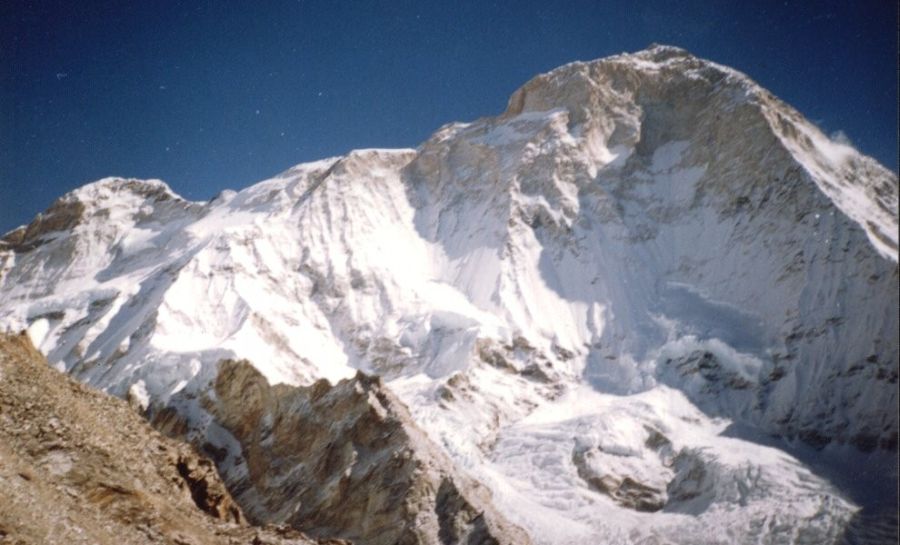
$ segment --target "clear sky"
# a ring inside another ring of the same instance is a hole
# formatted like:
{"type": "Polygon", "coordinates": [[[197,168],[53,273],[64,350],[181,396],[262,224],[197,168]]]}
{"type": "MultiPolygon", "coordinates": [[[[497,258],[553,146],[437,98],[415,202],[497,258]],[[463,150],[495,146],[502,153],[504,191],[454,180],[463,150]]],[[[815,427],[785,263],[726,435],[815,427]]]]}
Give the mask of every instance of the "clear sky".
{"type": "Polygon", "coordinates": [[[897,171],[897,9],[895,1],[711,1],[707,2],[467,1],[210,1],[0,0],[0,233],[26,222],[60,195],[87,182],[109,175],[163,179],[184,197],[204,201],[225,188],[240,189],[296,164],[366,147],[414,147],[445,122],[469,120],[502,112],[509,95],[532,76],[573,60],[586,60],[643,48],[654,42],[681,46],[698,55],[742,70],[829,132],[843,131],[859,149],[897,171]]]}

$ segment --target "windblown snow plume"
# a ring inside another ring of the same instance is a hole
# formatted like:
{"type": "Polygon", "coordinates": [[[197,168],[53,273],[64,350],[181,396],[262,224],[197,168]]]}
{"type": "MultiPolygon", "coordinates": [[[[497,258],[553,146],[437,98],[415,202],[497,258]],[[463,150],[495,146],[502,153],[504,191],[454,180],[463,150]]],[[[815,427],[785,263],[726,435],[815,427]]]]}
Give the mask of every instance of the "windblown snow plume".
{"type": "MultiPolygon", "coordinates": [[[[895,174],[821,131],[744,75],[665,45],[635,53],[564,66],[524,84],[501,116],[445,126],[415,150],[363,150],[297,167],[236,193],[227,191],[206,204],[184,201],[160,181],[104,179],[64,196],[30,224],[6,235],[0,248],[0,327],[26,328],[51,364],[116,395],[141,392],[150,418],[213,454],[230,485],[247,482],[246,436],[282,445],[285,438],[226,427],[215,412],[221,361],[249,360],[269,383],[306,387],[375,373],[405,406],[424,438],[410,444],[426,467],[447,467],[484,485],[508,539],[523,528],[534,543],[820,543],[873,539],[896,532],[896,455],[898,439],[898,180],[895,174]]],[[[259,494],[278,487],[272,482],[232,492],[256,518],[288,520],[321,535],[259,494]]],[[[422,542],[457,543],[460,528],[477,528],[474,511],[460,516],[417,538],[422,542]]],[[[349,468],[380,451],[337,437],[349,468]]],[[[290,403],[297,422],[320,422],[322,403],[290,403]]],[[[335,430],[352,428],[347,415],[334,411],[335,430]]],[[[353,538],[381,535],[360,525],[353,538]]],[[[316,475],[318,470],[299,466],[294,475],[316,475]]],[[[355,392],[350,380],[333,392],[355,392]]],[[[284,452],[282,463],[304,463],[284,452]]],[[[278,449],[265,454],[277,465],[278,449]]]]}

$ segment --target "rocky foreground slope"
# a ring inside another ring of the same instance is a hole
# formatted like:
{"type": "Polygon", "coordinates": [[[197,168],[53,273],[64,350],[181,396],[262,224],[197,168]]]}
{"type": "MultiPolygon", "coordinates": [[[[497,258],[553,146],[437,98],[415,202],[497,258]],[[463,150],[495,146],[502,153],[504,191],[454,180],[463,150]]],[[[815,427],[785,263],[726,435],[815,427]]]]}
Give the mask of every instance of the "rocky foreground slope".
{"type": "Polygon", "coordinates": [[[105,179],[68,193],[30,224],[5,235],[0,250],[0,326],[27,330],[51,364],[100,389],[137,400],[160,427],[184,437],[213,457],[237,500],[258,521],[287,522],[312,532],[342,526],[348,537],[389,539],[383,509],[411,539],[449,543],[487,528],[524,530],[535,543],[834,543],[872,511],[896,513],[898,365],[897,176],[846,144],[835,142],[745,75],[672,47],[654,46],[644,51],[560,67],[523,85],[500,116],[444,126],[415,150],[364,150],[296,167],[236,193],[227,191],[207,203],[185,201],[160,181],[105,179]],[[381,495],[364,509],[349,492],[369,470],[398,479],[398,495],[426,502],[419,509],[381,495]],[[449,511],[463,533],[447,535],[443,483],[449,481],[462,495],[449,511]],[[334,468],[289,431],[309,428],[312,443],[336,451],[334,468]],[[241,399],[223,376],[257,385],[258,399],[241,399]],[[384,439],[359,433],[375,423],[395,434],[384,439]]]}
{"type": "Polygon", "coordinates": [[[158,543],[204,545],[208,544],[339,545],[339,541],[315,541],[288,529],[249,527],[239,506],[233,501],[211,461],[198,455],[191,446],[163,437],[123,401],[95,391],[50,368],[25,335],[0,335],[0,543],[21,544],[143,544],[158,543]]]}

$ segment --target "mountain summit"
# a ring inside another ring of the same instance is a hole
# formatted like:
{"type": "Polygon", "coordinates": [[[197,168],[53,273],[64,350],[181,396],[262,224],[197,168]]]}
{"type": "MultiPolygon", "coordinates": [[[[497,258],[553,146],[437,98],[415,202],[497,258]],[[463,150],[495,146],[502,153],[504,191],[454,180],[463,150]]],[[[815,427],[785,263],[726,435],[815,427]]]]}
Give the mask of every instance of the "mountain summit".
{"type": "MultiPolygon", "coordinates": [[[[31,223],[5,235],[0,249],[0,327],[26,329],[52,365],[95,387],[140,401],[152,421],[210,453],[244,511],[263,522],[288,523],[313,535],[388,544],[391,520],[426,528],[410,542],[521,542],[525,531],[534,543],[617,543],[836,542],[859,524],[862,501],[839,468],[849,460],[886,470],[896,482],[898,353],[897,176],[849,146],[834,141],[743,74],[664,45],[639,52],[568,65],[536,77],[514,93],[501,116],[444,126],[415,150],[364,150],[299,166],[236,193],[228,190],[207,203],[186,202],[160,181],[105,179],[67,194],[31,223]],[[333,437],[333,460],[312,468],[297,455],[305,435],[319,440],[329,418],[335,433],[361,433],[358,421],[395,439],[333,437]],[[415,476],[383,503],[352,503],[350,489],[357,495],[393,486],[375,479],[412,458],[415,476]],[[316,511],[285,512],[279,479],[289,479],[298,498],[319,486],[316,511]],[[247,389],[227,386],[236,365],[244,359],[258,375],[247,389]],[[836,463],[812,463],[804,455],[813,451],[836,463]]],[[[870,510],[897,501],[890,481],[870,510]]]]}

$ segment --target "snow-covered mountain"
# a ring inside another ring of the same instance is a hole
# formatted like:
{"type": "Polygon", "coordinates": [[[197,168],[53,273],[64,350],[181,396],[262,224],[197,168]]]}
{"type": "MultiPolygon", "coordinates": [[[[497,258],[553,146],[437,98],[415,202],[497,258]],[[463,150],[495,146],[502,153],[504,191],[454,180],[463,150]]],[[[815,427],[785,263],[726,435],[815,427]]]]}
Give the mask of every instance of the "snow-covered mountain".
{"type": "MultiPolygon", "coordinates": [[[[293,516],[265,507],[264,486],[247,482],[246,446],[216,408],[220,361],[248,359],[270,383],[313,388],[322,377],[334,383],[362,371],[380,376],[459,474],[487,486],[497,511],[540,543],[818,543],[839,541],[858,522],[860,501],[842,481],[868,482],[844,466],[850,461],[890,473],[873,479],[894,490],[898,433],[898,176],[846,145],[834,141],[744,75],[665,45],[640,52],[567,65],[537,77],[515,92],[502,116],[444,126],[416,150],[357,150],[345,156],[304,164],[236,193],[227,191],[207,203],[186,202],[160,181],[104,179],[67,194],[30,224],[6,235],[0,248],[0,327],[26,328],[52,364],[97,387],[144,402],[150,419],[175,415],[190,440],[219,454],[219,470],[254,493],[233,493],[247,511],[280,523],[293,516]]],[[[297,402],[276,411],[311,411],[316,403],[297,402]]],[[[284,433],[259,438],[279,445],[284,433]]],[[[443,529],[435,542],[454,542],[443,529]]]]}

